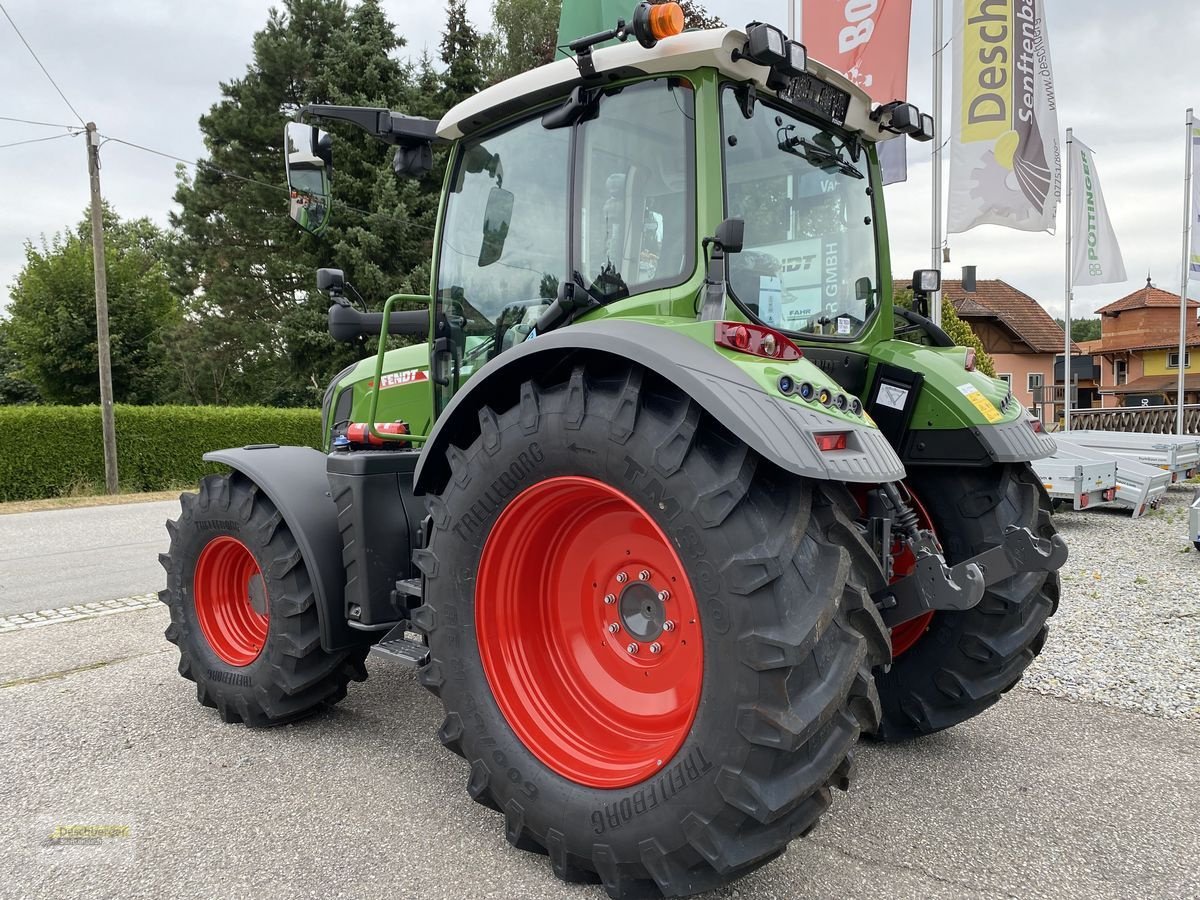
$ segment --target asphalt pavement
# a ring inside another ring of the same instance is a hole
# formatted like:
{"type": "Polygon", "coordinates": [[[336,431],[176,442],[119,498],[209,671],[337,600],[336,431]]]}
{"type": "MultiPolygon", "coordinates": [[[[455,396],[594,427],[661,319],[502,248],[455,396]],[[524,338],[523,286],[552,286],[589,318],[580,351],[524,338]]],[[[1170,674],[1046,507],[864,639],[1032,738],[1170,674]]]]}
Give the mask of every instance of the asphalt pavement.
{"type": "Polygon", "coordinates": [[[42,511],[0,516],[0,616],[119,598],[156,591],[165,586],[165,575],[156,557],[166,550],[169,542],[164,525],[165,519],[179,516],[178,500],[157,502],[42,511]]]}
{"type": "MultiPolygon", "coordinates": [[[[437,744],[440,707],[401,667],[372,660],[371,677],[334,710],[297,725],[262,732],[225,724],[195,701],[193,686],[175,674],[176,652],[161,638],[167,611],[159,607],[0,634],[0,897],[37,897],[473,898],[601,900],[601,890],[556,882],[544,858],[513,850],[504,839],[502,818],[468,799],[466,765],[437,744]],[[48,840],[56,826],[106,826],[85,844],[48,840]]],[[[1200,897],[1200,722],[1174,721],[1016,690],[993,710],[952,731],[898,746],[862,745],[856,782],[815,831],[766,868],[711,896],[757,898],[1200,897]]]]}

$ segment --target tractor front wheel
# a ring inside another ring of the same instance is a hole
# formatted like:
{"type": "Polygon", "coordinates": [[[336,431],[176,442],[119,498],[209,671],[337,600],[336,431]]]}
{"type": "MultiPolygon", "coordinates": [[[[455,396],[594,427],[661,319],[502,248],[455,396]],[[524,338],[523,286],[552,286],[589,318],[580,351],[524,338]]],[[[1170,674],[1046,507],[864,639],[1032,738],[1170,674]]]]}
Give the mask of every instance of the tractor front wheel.
{"type": "MultiPolygon", "coordinates": [[[[989,586],[978,606],[966,611],[936,611],[900,626],[891,633],[896,657],[888,671],[878,673],[877,682],[883,713],[877,737],[887,741],[897,741],[949,728],[981,713],[1012,688],[1045,644],[1048,621],[1058,605],[1060,582],[1058,572],[1025,572],[989,586]]],[[[935,529],[949,564],[960,562],[1002,543],[1007,526],[1027,527],[1041,539],[1056,535],[1047,494],[1027,463],[980,469],[911,468],[907,484],[918,503],[918,515],[935,529]]]]}
{"type": "Polygon", "coordinates": [[[790,840],[811,830],[830,802],[830,787],[846,788],[858,733],[875,730],[878,712],[871,670],[889,657],[886,633],[870,597],[883,575],[854,525],[855,505],[846,488],[793,477],[760,459],[676,390],[639,370],[597,371],[577,367],[564,382],[526,383],[509,409],[479,411],[479,432],[448,452],[448,482],[427,500],[434,525],[427,548],[416,556],[426,576],[426,603],[413,620],[428,636],[431,658],[418,679],[442,699],[446,714],[439,737],[469,763],[468,793],[505,816],[507,839],[517,847],[549,855],[554,872],[563,880],[601,882],[612,897],[691,895],[729,882],[781,854],[790,840]]]}
{"type": "Polygon", "coordinates": [[[159,558],[167,572],[167,588],[158,596],[170,609],[171,623],[164,634],[180,650],[179,673],[195,683],[200,704],[216,708],[223,721],[270,727],[301,718],[344,699],[348,681],[365,679],[366,646],[330,653],[322,650],[315,601],[308,570],[286,521],[270,500],[246,476],[236,474],[205,476],[197,493],[181,494],[181,516],[166,525],[171,538],[169,551],[159,558]]]}

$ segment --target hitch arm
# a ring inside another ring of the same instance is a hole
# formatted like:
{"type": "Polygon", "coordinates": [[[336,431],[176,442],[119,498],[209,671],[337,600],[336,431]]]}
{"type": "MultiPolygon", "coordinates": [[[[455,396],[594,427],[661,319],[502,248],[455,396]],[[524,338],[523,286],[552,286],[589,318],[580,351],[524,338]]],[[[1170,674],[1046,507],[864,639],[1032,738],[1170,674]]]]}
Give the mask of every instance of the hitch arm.
{"type": "Polygon", "coordinates": [[[1068,551],[1063,539],[1058,534],[1049,539],[1038,538],[1026,527],[1010,526],[1004,532],[1003,543],[950,567],[940,554],[925,551],[919,555],[913,572],[876,593],[874,598],[885,624],[893,627],[933,610],[968,610],[978,604],[986,588],[1005,579],[1024,572],[1055,571],[1065,563],[1068,551]]]}

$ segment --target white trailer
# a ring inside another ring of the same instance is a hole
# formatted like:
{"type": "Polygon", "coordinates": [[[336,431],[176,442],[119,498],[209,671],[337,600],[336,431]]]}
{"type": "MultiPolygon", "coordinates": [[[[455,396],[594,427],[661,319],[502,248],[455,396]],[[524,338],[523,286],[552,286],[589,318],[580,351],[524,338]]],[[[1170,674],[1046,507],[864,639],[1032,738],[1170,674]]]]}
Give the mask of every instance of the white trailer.
{"type": "Polygon", "coordinates": [[[1115,460],[1107,461],[1084,459],[1071,454],[1071,450],[1061,447],[1055,456],[1035,461],[1032,465],[1047,492],[1057,504],[1070,504],[1073,509],[1078,510],[1113,502],[1117,493],[1117,464],[1115,460]]]}
{"type": "Polygon", "coordinates": [[[1079,458],[1116,464],[1116,494],[1113,501],[1115,505],[1130,509],[1134,518],[1144,515],[1148,509],[1156,507],[1172,482],[1171,472],[1139,462],[1134,459],[1084,445],[1060,440],[1070,435],[1055,435],[1059,448],[1058,453],[1079,458]]]}
{"type": "Polygon", "coordinates": [[[1055,434],[1056,441],[1100,450],[1136,461],[1170,473],[1172,482],[1188,478],[1200,471],[1200,438],[1194,437],[1128,432],[1116,432],[1092,430],[1073,431],[1055,434]]]}
{"type": "Polygon", "coordinates": [[[1200,552],[1200,487],[1195,492],[1194,498],[1189,510],[1189,537],[1192,541],[1196,550],[1200,552]]]}

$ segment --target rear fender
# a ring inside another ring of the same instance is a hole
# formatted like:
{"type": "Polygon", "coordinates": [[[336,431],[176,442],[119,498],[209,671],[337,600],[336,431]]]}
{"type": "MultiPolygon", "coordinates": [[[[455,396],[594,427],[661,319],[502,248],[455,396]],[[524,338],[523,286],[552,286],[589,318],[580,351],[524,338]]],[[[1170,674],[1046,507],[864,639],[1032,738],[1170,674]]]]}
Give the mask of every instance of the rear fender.
{"type": "Polygon", "coordinates": [[[905,469],[882,433],[865,423],[856,424],[819,413],[812,405],[769,393],[742,369],[719,352],[668,327],[614,318],[574,325],[528,341],[490,361],[458,392],[437,421],[416,469],[415,478],[417,494],[440,490],[450,475],[447,453],[451,446],[465,447],[479,434],[478,411],[485,406],[504,409],[516,402],[522,382],[561,368],[588,360],[637,365],[666,379],[761,456],[785,470],[811,479],[871,483],[901,480],[905,469]],[[850,432],[846,451],[821,452],[811,436],[822,431],[850,432]]]}
{"type": "Polygon", "coordinates": [[[331,496],[326,470],[327,455],[311,448],[273,445],[255,445],[246,447],[213,451],[202,456],[205,461],[224,464],[248,478],[263,491],[279,511],[296,541],[311,579],[319,623],[322,648],[330,652],[361,644],[372,637],[349,628],[343,610],[345,582],[337,509],[331,496]]]}

